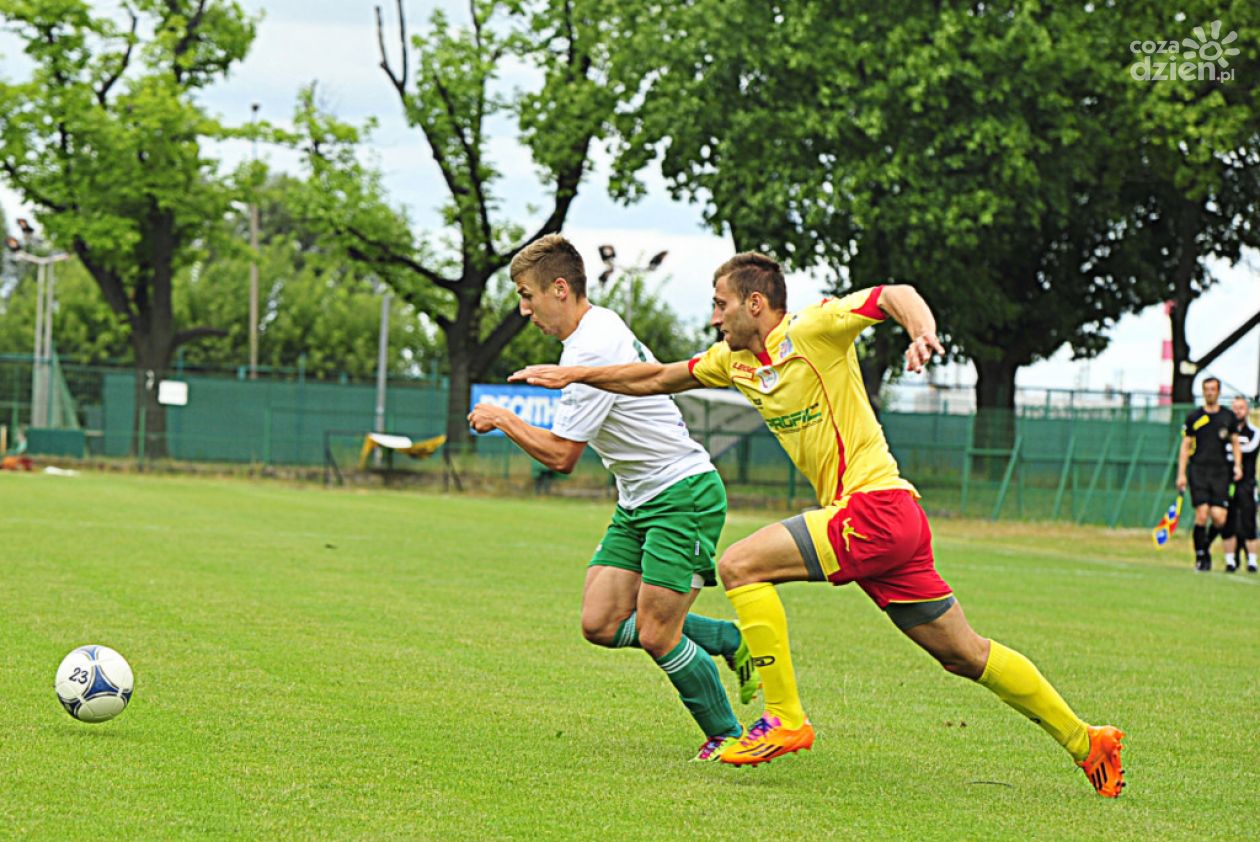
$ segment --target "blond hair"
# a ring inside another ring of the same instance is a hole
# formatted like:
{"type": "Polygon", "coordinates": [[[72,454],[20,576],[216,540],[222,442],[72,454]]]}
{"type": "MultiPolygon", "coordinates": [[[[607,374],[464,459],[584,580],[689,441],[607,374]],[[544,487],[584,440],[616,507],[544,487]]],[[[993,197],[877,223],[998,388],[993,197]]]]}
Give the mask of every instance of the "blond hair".
{"type": "Polygon", "coordinates": [[[519,252],[512,261],[510,267],[511,280],[516,284],[524,282],[541,289],[557,278],[563,278],[578,298],[586,297],[586,277],[583,260],[575,247],[565,238],[558,234],[549,234],[535,240],[519,252]]]}

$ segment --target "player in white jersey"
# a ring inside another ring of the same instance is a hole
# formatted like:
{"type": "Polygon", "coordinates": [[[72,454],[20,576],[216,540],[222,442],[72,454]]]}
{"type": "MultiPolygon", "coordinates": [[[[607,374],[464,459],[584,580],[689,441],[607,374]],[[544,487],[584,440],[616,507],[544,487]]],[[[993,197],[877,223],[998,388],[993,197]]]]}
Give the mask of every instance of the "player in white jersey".
{"type": "MultiPolygon", "coordinates": [[[[623,396],[575,383],[564,388],[551,430],[530,425],[502,406],[481,402],[468,417],[479,434],[499,429],[527,453],[550,469],[569,474],[589,444],[616,478],[619,499],[611,522],[588,567],[582,603],[582,629],[587,641],[606,647],[640,646],[663,669],[706,738],[694,760],[713,761],[743,733],[721,683],[712,655],[721,655],[739,678],[741,701],[750,702],[760,682],[737,625],[689,612],[702,587],[716,584],[714,556],[726,512],[725,489],[704,448],[691,439],[677,406],[669,396],[623,396]]],[[[576,249],[560,235],[548,235],[527,246],[512,262],[511,275],[520,299],[520,311],[544,332],[563,342],[561,364],[597,366],[656,360],[615,313],[587,301],[584,265],[576,249]]]]}

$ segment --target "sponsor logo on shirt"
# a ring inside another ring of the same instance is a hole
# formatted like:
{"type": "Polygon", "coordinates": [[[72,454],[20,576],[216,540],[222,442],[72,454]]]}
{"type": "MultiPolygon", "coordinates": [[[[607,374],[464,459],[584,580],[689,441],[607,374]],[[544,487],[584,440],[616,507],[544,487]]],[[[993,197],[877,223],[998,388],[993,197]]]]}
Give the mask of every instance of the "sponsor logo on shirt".
{"type": "Polygon", "coordinates": [[[773,389],[779,378],[778,372],[771,366],[764,366],[756,370],[756,375],[761,391],[767,393],[773,389]]]}
{"type": "Polygon", "coordinates": [[[794,352],[794,346],[789,336],[785,336],[779,347],[778,356],[779,360],[783,360],[794,352]]]}
{"type": "Polygon", "coordinates": [[[820,421],[822,414],[819,408],[819,404],[815,403],[809,407],[780,416],[766,419],[767,426],[774,432],[790,432],[806,428],[820,421]]]}

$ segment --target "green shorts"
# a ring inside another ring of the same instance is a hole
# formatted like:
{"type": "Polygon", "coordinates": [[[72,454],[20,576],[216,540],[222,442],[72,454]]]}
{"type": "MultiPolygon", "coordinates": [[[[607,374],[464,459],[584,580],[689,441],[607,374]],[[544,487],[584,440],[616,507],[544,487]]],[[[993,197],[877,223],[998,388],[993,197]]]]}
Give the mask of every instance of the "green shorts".
{"type": "Polygon", "coordinates": [[[633,511],[617,506],[601,544],[597,547],[589,566],[608,566],[640,572],[643,582],[687,594],[697,584],[716,585],[714,556],[726,515],[727,503],[724,486],[716,470],[682,479],[633,511]]]}

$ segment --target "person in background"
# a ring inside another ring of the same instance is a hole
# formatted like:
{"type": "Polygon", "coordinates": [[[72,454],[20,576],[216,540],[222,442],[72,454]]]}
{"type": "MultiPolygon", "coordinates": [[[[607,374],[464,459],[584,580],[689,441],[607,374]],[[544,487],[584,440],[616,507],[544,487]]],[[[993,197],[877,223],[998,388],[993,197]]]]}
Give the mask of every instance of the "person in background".
{"type": "MultiPolygon", "coordinates": [[[[1249,415],[1250,407],[1247,398],[1240,395],[1233,399],[1231,408],[1236,424],[1237,443],[1242,459],[1241,479],[1235,479],[1233,493],[1230,500],[1226,528],[1222,533],[1227,572],[1236,572],[1245,559],[1248,574],[1260,572],[1257,561],[1257,531],[1256,468],[1257,452],[1260,448],[1260,430],[1252,424],[1249,415]]],[[[1226,447],[1227,455],[1233,461],[1233,447],[1226,447]]]]}
{"type": "Polygon", "coordinates": [[[1238,449],[1238,437],[1235,431],[1236,419],[1219,404],[1221,381],[1213,376],[1202,381],[1203,406],[1192,411],[1186,418],[1183,439],[1178,458],[1176,485],[1179,492],[1183,492],[1189,487],[1195,518],[1193,537],[1196,572],[1208,572],[1211,568],[1209,525],[1220,531],[1226,527],[1231,471],[1223,446],[1232,448],[1234,456],[1232,473],[1235,480],[1241,478],[1241,455],[1238,449]]]}

